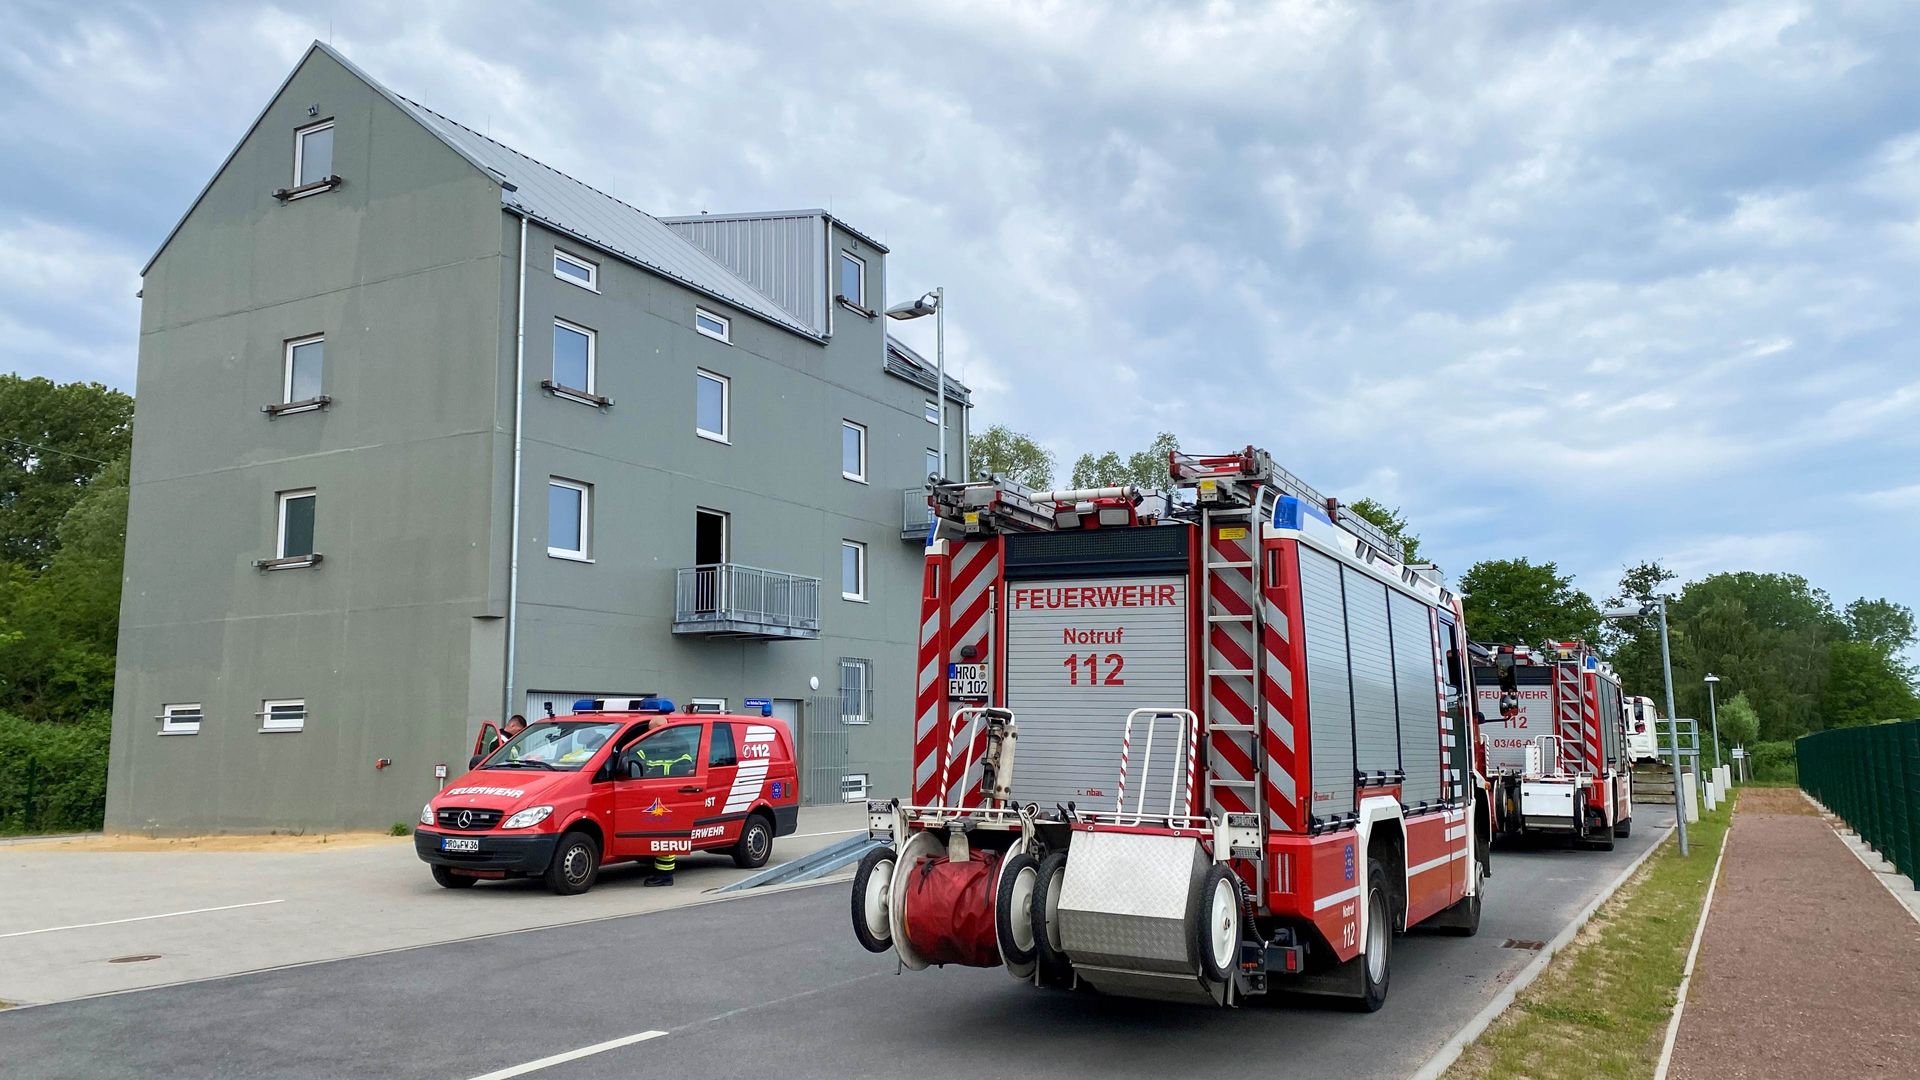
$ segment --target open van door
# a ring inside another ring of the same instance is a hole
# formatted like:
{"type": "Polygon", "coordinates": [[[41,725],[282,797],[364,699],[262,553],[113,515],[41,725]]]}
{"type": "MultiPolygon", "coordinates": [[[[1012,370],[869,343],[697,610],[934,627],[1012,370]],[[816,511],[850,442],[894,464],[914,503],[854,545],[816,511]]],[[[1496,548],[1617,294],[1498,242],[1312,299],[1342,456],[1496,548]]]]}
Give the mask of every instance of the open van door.
{"type": "Polygon", "coordinates": [[[503,741],[499,727],[490,721],[484,722],[476,739],[468,765],[469,770],[477,767],[479,763],[501,746],[503,741]]]}

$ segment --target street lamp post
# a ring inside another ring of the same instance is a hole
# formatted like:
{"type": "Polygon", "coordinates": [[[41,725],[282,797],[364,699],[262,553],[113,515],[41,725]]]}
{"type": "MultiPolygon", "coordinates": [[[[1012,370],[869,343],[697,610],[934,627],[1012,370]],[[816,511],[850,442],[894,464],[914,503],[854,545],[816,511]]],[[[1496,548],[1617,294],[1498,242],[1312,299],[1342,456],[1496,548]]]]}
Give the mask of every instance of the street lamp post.
{"type": "Polygon", "coordinates": [[[888,308],[885,313],[888,317],[902,321],[916,319],[932,313],[936,319],[936,359],[937,381],[936,405],[938,430],[938,458],[942,480],[947,479],[946,390],[944,375],[944,287],[940,286],[915,300],[888,308]]]}
{"type": "Polygon", "coordinates": [[[1681,778],[1681,757],[1673,690],[1666,605],[1667,596],[1661,595],[1643,601],[1640,608],[1606,612],[1603,617],[1613,620],[1633,619],[1658,614],[1660,622],[1663,673],[1672,747],[1674,805],[1680,855],[1684,857],[1690,853],[1681,778]]]}
{"type": "Polygon", "coordinates": [[[1715,752],[1715,766],[1716,776],[1721,766],[1721,755],[1717,729],[1717,707],[1715,691],[1716,685],[1720,680],[1716,675],[1708,672],[1703,681],[1707,684],[1710,700],[1710,717],[1711,729],[1715,752]]]}

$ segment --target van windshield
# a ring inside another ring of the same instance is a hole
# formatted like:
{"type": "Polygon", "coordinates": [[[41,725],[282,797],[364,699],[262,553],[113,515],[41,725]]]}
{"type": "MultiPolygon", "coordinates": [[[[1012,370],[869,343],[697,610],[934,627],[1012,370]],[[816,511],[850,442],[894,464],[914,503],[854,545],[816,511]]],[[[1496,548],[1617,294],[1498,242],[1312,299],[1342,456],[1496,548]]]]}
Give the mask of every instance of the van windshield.
{"type": "Polygon", "coordinates": [[[539,722],[530,726],[480,764],[481,769],[526,769],[579,771],[621,727],[620,722],[556,720],[539,722]]]}

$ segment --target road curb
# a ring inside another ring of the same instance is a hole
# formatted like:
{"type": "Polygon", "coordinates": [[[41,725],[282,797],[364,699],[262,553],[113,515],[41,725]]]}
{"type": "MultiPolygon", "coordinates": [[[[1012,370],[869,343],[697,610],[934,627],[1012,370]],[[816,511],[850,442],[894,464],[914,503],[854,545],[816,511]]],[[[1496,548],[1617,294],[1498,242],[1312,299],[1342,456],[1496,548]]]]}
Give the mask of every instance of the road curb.
{"type": "Polygon", "coordinates": [[[1543,972],[1554,956],[1582,930],[1597,910],[1619,890],[1674,834],[1675,828],[1669,826],[1658,840],[1639,856],[1600,892],[1504,989],[1410,1076],[1408,1080],[1437,1080],[1461,1055],[1513,1002],[1521,992],[1543,972]]]}
{"type": "Polygon", "coordinates": [[[1723,835],[1722,846],[1711,875],[1702,910],[1683,970],[1683,976],[1678,988],[1674,1011],[1665,1034],[1662,1051],[1655,1071],[1655,1080],[1665,1080],[1668,1075],[1691,980],[1696,964],[1726,854],[1729,847],[1734,822],[1730,815],[1727,832],[1723,835]]]}

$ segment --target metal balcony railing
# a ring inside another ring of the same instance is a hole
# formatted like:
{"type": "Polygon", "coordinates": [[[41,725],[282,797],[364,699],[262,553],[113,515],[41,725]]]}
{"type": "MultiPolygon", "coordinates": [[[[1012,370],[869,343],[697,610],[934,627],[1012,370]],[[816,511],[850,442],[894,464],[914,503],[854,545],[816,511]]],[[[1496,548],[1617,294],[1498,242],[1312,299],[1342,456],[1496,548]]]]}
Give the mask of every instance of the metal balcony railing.
{"type": "Polygon", "coordinates": [[[820,579],[731,563],[721,563],[682,568],[677,571],[673,633],[740,638],[818,638],[820,625],[820,579]]]}
{"type": "Polygon", "coordinates": [[[901,535],[902,540],[925,541],[932,519],[932,508],[929,504],[929,491],[924,485],[903,490],[903,513],[901,535]]]}

